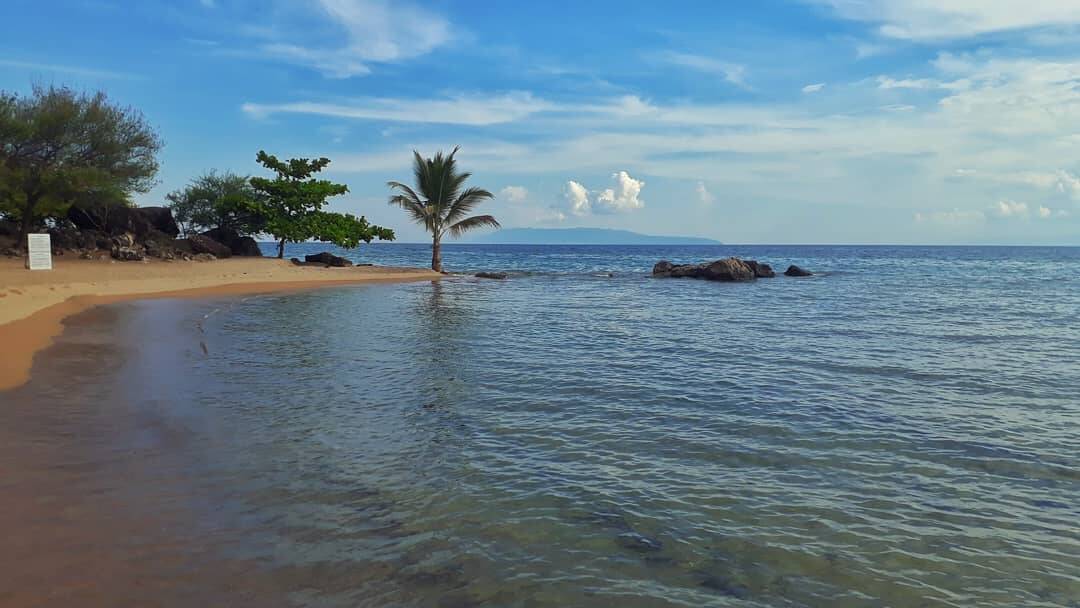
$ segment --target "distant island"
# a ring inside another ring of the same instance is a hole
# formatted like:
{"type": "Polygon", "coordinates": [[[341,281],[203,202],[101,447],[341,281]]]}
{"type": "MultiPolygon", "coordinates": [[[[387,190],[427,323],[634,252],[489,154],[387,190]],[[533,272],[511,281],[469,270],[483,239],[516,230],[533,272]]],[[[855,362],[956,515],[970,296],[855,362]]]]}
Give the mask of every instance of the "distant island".
{"type": "Polygon", "coordinates": [[[499,230],[493,233],[476,237],[463,242],[483,244],[555,244],[566,245],[589,244],[618,245],[718,245],[723,243],[713,239],[695,237],[647,235],[625,230],[598,228],[511,228],[499,230]]]}

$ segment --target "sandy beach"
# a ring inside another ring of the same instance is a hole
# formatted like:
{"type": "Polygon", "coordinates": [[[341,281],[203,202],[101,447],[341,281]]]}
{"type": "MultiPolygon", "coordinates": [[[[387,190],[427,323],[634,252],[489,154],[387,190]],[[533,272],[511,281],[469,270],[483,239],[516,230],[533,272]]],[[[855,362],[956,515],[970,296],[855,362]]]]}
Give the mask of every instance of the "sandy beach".
{"type": "Polygon", "coordinates": [[[172,262],[120,263],[112,261],[55,258],[52,271],[27,271],[21,259],[0,259],[0,338],[5,346],[5,355],[0,361],[0,391],[16,387],[27,380],[35,354],[47,346],[62,329],[64,318],[93,306],[130,299],[233,295],[304,289],[364,282],[426,280],[438,279],[439,274],[426,269],[379,267],[324,268],[296,266],[287,261],[263,258],[233,258],[208,262],[172,262]]]}

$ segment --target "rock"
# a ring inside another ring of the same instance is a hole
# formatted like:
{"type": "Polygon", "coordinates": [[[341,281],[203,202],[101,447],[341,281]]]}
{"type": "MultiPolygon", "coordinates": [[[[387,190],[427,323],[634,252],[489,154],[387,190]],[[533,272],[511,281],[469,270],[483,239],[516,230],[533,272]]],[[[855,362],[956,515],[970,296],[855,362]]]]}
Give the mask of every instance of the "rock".
{"type": "Polygon", "coordinates": [[[95,257],[93,253],[88,251],[85,251],[80,254],[80,259],[89,260],[95,259],[95,257]]]}
{"type": "Polygon", "coordinates": [[[305,256],[305,261],[309,263],[316,263],[323,264],[329,267],[344,267],[353,266],[352,262],[342,257],[334,255],[328,252],[323,252],[305,256]]]}
{"type": "Polygon", "coordinates": [[[211,238],[204,235],[193,235],[186,239],[191,252],[194,254],[210,254],[214,256],[214,259],[231,257],[232,253],[230,248],[219,242],[211,238]]]}
{"type": "Polygon", "coordinates": [[[754,260],[744,260],[744,263],[750,267],[754,272],[757,278],[774,278],[776,275],[770,265],[758,262],[754,260]]]}
{"type": "Polygon", "coordinates": [[[123,233],[112,237],[111,244],[113,248],[132,248],[135,244],[135,237],[130,233],[123,233]]]}
{"type": "Polygon", "coordinates": [[[786,276],[793,277],[803,277],[812,276],[813,273],[795,265],[790,265],[784,273],[786,276]]]}
{"type": "Polygon", "coordinates": [[[202,234],[230,248],[232,254],[236,256],[253,257],[262,257],[262,252],[254,238],[247,236],[242,236],[234,230],[226,228],[215,228],[202,234]]]}
{"type": "Polygon", "coordinates": [[[122,204],[113,204],[109,205],[74,205],[69,209],[67,217],[79,230],[96,230],[111,234],[129,232],[141,239],[156,230],[173,238],[179,234],[179,229],[170,209],[163,207],[132,207],[122,204]]]}
{"type": "Polygon", "coordinates": [[[616,538],[619,545],[625,548],[641,552],[656,552],[662,550],[663,544],[658,540],[632,531],[621,534],[616,538]]]}
{"type": "Polygon", "coordinates": [[[499,280],[503,280],[507,279],[509,275],[503,272],[477,272],[474,276],[478,278],[492,279],[499,280]]]}
{"type": "Polygon", "coordinates": [[[122,261],[142,261],[144,257],[143,253],[137,249],[133,247],[116,246],[112,249],[111,254],[112,258],[122,261]]]}
{"type": "Polygon", "coordinates": [[[659,277],[684,278],[696,278],[708,280],[730,282],[753,281],[756,277],[755,270],[743,261],[736,258],[728,258],[709,263],[699,264],[677,265],[667,261],[661,261],[654,266],[653,275],[659,277]]]}
{"type": "Polygon", "coordinates": [[[202,262],[214,261],[214,260],[218,259],[214,254],[210,253],[202,252],[190,257],[195,261],[202,262]]]}

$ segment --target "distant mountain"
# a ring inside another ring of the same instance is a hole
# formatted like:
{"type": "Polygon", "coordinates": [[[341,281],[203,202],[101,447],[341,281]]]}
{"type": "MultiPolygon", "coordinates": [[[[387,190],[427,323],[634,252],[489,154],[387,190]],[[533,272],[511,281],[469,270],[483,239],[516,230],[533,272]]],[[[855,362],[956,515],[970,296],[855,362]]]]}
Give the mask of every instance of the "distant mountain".
{"type": "Polygon", "coordinates": [[[625,230],[598,228],[558,228],[552,229],[530,228],[510,228],[473,238],[466,242],[489,244],[563,244],[646,245],[713,245],[722,243],[712,239],[696,237],[664,236],[645,235],[625,230]]]}

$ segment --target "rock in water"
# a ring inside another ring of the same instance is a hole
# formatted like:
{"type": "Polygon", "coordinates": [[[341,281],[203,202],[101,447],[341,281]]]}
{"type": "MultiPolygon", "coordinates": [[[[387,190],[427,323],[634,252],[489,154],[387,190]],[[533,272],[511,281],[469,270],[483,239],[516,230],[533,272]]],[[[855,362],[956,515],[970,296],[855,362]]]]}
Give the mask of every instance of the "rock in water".
{"type": "Polygon", "coordinates": [[[338,256],[336,256],[328,252],[323,252],[305,256],[305,261],[311,263],[320,263],[332,267],[346,267],[351,266],[354,264],[345,258],[338,256]]]}
{"type": "Polygon", "coordinates": [[[653,270],[653,275],[659,277],[684,278],[696,278],[715,281],[734,282],[751,281],[756,278],[755,270],[745,262],[736,258],[728,258],[709,263],[699,264],[677,265],[665,260],[657,263],[653,270]]]}
{"type": "Polygon", "coordinates": [[[500,280],[504,280],[508,278],[508,274],[503,272],[477,272],[474,276],[478,278],[493,279],[500,280]]]}
{"type": "Polygon", "coordinates": [[[812,276],[813,273],[795,265],[790,265],[784,273],[786,276],[793,277],[803,277],[812,276]]]}
{"type": "Polygon", "coordinates": [[[751,267],[757,278],[773,278],[776,276],[774,271],[769,264],[761,263],[754,260],[744,260],[744,263],[751,267]]]}

